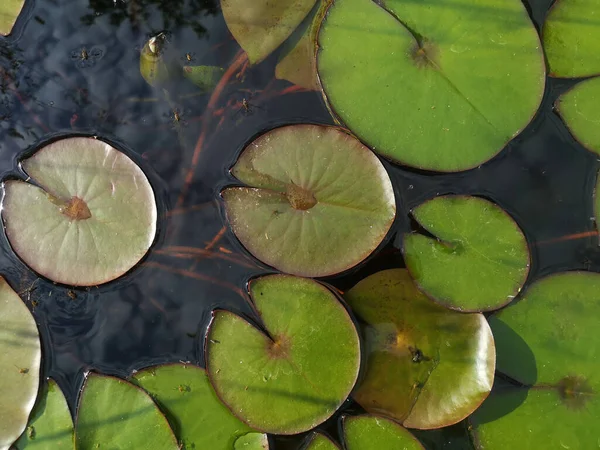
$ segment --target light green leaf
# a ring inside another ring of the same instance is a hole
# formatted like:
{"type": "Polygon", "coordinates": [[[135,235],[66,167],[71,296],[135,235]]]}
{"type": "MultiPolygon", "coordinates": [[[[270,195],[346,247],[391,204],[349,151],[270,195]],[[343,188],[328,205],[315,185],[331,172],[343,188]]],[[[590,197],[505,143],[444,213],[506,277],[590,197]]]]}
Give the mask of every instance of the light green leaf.
{"type": "Polygon", "coordinates": [[[424,450],[422,445],[419,442],[409,431],[392,421],[381,417],[364,415],[366,416],[343,417],[343,433],[347,450],[424,450]]]}
{"type": "Polygon", "coordinates": [[[234,450],[269,450],[269,446],[268,435],[261,433],[249,433],[240,437],[235,441],[234,450]]]}
{"type": "Polygon", "coordinates": [[[0,4],[0,34],[5,36],[10,34],[19,14],[20,14],[24,4],[25,0],[3,0],[0,4]]]}
{"type": "Polygon", "coordinates": [[[183,75],[204,91],[211,91],[216,87],[224,72],[224,68],[213,66],[183,66],[183,75]]]}
{"type": "Polygon", "coordinates": [[[302,450],[339,450],[339,448],[336,444],[323,434],[317,432],[312,434],[309,438],[307,444],[302,450]]]}

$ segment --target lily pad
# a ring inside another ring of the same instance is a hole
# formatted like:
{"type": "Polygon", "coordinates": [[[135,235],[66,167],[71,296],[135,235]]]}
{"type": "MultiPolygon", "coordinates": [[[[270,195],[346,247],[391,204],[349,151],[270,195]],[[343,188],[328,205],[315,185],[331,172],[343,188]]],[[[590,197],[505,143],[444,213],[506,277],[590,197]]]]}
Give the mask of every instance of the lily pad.
{"type": "Polygon", "coordinates": [[[565,448],[578,449],[596,448],[600,439],[600,432],[596,426],[600,411],[599,391],[600,387],[600,336],[597,332],[597,320],[600,314],[600,274],[585,272],[566,272],[545,277],[530,286],[519,302],[491,316],[489,320],[496,340],[498,355],[498,370],[523,384],[533,386],[527,391],[523,388],[505,389],[494,394],[475,414],[472,419],[481,448],[492,449],[508,448],[523,449],[535,448],[540,442],[552,442],[565,448]],[[523,341],[528,351],[516,351],[515,335],[523,341]],[[498,417],[497,410],[504,410],[508,413],[498,417]],[[520,397],[525,400],[514,401],[520,397]]]}
{"type": "Polygon", "coordinates": [[[317,0],[278,0],[274,2],[270,0],[221,0],[221,7],[227,25],[232,35],[247,54],[250,63],[255,64],[261,62],[287,39],[300,24],[311,10],[317,0]]]}
{"type": "Polygon", "coordinates": [[[179,446],[173,433],[167,421],[149,395],[141,389],[123,380],[113,377],[90,373],[86,379],[79,402],[77,416],[75,437],[77,450],[94,450],[106,448],[113,450],[153,450],[157,449],[172,450],[178,450],[179,446]]]}
{"type": "Polygon", "coordinates": [[[56,141],[44,147],[29,158],[22,161],[22,167],[37,185],[18,180],[4,181],[5,194],[2,213],[9,242],[19,257],[36,272],[56,282],[79,286],[91,286],[112,280],[126,273],[145,255],[153,241],[156,233],[157,210],[153,191],[146,176],[131,159],[107,143],[93,138],[76,137],[56,141]]]}
{"type": "Polygon", "coordinates": [[[549,67],[550,74],[555,77],[582,77],[600,74],[600,20],[600,3],[595,0],[558,0],[553,5],[548,15],[543,28],[543,41],[549,67]]]}
{"type": "Polygon", "coordinates": [[[150,38],[145,44],[140,53],[140,73],[149,85],[154,86],[158,86],[173,77],[175,73],[173,69],[166,62],[164,58],[164,50],[167,38],[164,33],[160,33],[150,38]]]}
{"type": "Polygon", "coordinates": [[[25,0],[2,0],[2,2],[0,5],[0,34],[5,36],[10,34],[19,14],[23,7],[25,0]]]}
{"type": "Polygon", "coordinates": [[[450,195],[435,198],[424,203],[412,211],[413,216],[425,230],[437,238],[433,238],[414,233],[405,235],[403,249],[406,266],[420,289],[437,302],[450,308],[466,312],[495,310],[512,301],[524,284],[529,272],[530,258],[526,239],[518,226],[506,212],[496,205],[482,198],[450,195]]]}
{"type": "Polygon", "coordinates": [[[0,450],[7,450],[14,441],[18,439],[25,429],[29,415],[33,408],[38,392],[41,355],[41,349],[38,331],[35,321],[28,309],[4,278],[0,276],[0,341],[1,345],[0,362],[0,450]]]}
{"type": "Polygon", "coordinates": [[[386,0],[379,1],[345,0],[332,3],[320,29],[317,62],[319,76],[327,101],[344,124],[378,153],[398,163],[422,169],[445,172],[460,171],[476,167],[492,158],[531,121],[542,100],[545,83],[545,63],[538,35],[521,0],[475,0],[467,9],[447,0],[418,1],[386,0]]]}
{"type": "Polygon", "coordinates": [[[320,85],[317,78],[316,55],[317,48],[316,45],[318,31],[319,27],[332,0],[319,0],[311,12],[305,19],[303,23],[283,45],[282,54],[275,69],[276,78],[287,80],[298,86],[311,90],[320,90],[320,85]]]}
{"type": "Polygon", "coordinates": [[[204,370],[195,366],[184,364],[168,364],[144,369],[134,374],[131,381],[145,390],[157,403],[172,425],[179,442],[184,444],[185,448],[220,450],[229,450],[233,448],[237,438],[251,432],[251,428],[237,418],[220,402],[213,389],[204,370]]]}
{"type": "Polygon", "coordinates": [[[366,345],[366,374],[352,396],[368,412],[385,415],[410,428],[429,429],[451,425],[463,419],[473,412],[489,394],[493,384],[495,364],[495,352],[493,336],[482,314],[464,314],[449,310],[434,303],[418,290],[405,269],[392,269],[376,273],[361,281],[343,296],[361,323],[366,345]]]}
{"type": "Polygon", "coordinates": [[[340,128],[315,125],[294,125],[274,129],[256,139],[246,147],[232,170],[234,176],[251,187],[229,187],[222,192],[229,221],[237,238],[258,259],[284,272],[309,277],[319,277],[339,273],[354,266],[369,256],[384,239],[394,219],[396,209],[393,188],[386,170],[374,154],[357,140],[340,128]]]}
{"type": "Polygon", "coordinates": [[[360,363],[360,344],[356,329],[348,313],[332,292],[315,281],[286,275],[270,275],[252,281],[249,286],[250,294],[265,330],[258,329],[239,316],[227,311],[216,311],[207,336],[207,371],[217,394],[233,413],[257,430],[277,434],[296,434],[313,428],[333,415],[349,394],[357,379],[360,363]]]}
{"type": "Polygon", "coordinates": [[[74,431],[72,418],[65,397],[59,387],[54,380],[50,379],[47,385],[43,387],[41,394],[31,416],[26,430],[14,445],[16,450],[46,450],[50,449],[65,450],[73,450],[74,446],[74,431]]]}
{"type": "Polygon", "coordinates": [[[578,141],[589,150],[600,155],[600,77],[581,82],[564,94],[559,97],[556,104],[556,109],[574,137],[578,141]]]}
{"type": "Polygon", "coordinates": [[[364,416],[343,417],[343,432],[346,450],[390,450],[394,449],[413,450],[424,450],[424,448],[420,443],[409,431],[392,421],[381,417],[364,415],[364,416]]]}
{"type": "Polygon", "coordinates": [[[307,443],[305,447],[302,448],[305,450],[340,450],[338,446],[326,436],[320,433],[313,433],[308,439],[307,443]]]}
{"type": "Polygon", "coordinates": [[[183,75],[204,91],[210,91],[214,89],[223,75],[224,73],[224,69],[216,66],[208,66],[203,65],[199,66],[183,66],[183,75]]]}
{"type": "Polygon", "coordinates": [[[240,437],[235,441],[234,450],[269,450],[269,443],[268,436],[263,433],[249,433],[240,437]]]}

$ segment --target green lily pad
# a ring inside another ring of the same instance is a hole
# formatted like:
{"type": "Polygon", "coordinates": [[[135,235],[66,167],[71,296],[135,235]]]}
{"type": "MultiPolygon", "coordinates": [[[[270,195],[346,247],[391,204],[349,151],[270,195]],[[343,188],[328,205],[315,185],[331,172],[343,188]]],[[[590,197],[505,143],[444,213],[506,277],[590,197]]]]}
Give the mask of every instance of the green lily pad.
{"type": "Polygon", "coordinates": [[[149,85],[157,87],[176,75],[174,69],[167,64],[164,57],[164,51],[166,44],[166,36],[163,32],[150,38],[145,44],[140,53],[140,73],[149,85]]]}
{"type": "Polygon", "coordinates": [[[582,77],[600,74],[600,20],[600,4],[595,0],[558,0],[554,4],[549,13],[543,28],[543,41],[549,67],[550,75],[557,77],[582,77]]]}
{"type": "Polygon", "coordinates": [[[269,445],[268,436],[263,433],[249,433],[240,437],[235,441],[234,450],[269,450],[269,445]]]}
{"type": "Polygon", "coordinates": [[[12,443],[17,440],[25,429],[29,415],[33,408],[38,393],[41,356],[41,349],[38,331],[35,321],[28,309],[4,278],[0,276],[0,388],[0,450],[7,450],[12,443]]]}
{"type": "Polygon", "coordinates": [[[347,450],[425,450],[420,443],[409,431],[392,421],[381,417],[364,415],[362,416],[344,417],[342,422],[343,426],[343,434],[347,450]]]}
{"type": "Polygon", "coordinates": [[[20,14],[24,4],[24,0],[2,0],[2,2],[0,5],[0,35],[6,36],[10,34],[19,14],[20,14]]]}
{"type": "Polygon", "coordinates": [[[200,65],[202,66],[183,66],[183,75],[204,91],[210,91],[214,89],[224,74],[224,69],[220,67],[200,65]]]}
{"type": "Polygon", "coordinates": [[[434,303],[418,290],[405,269],[390,269],[371,275],[346,292],[344,297],[361,323],[366,345],[366,374],[352,396],[368,412],[385,415],[410,428],[429,429],[451,425],[463,419],[473,412],[489,394],[493,384],[495,364],[495,352],[493,336],[482,314],[464,314],[449,310],[434,303]]]}
{"type": "Polygon", "coordinates": [[[357,140],[339,128],[316,125],[294,125],[274,129],[256,139],[245,148],[232,170],[234,176],[251,187],[229,187],[222,192],[230,225],[239,240],[258,259],[284,272],[309,277],[319,277],[339,273],[354,266],[369,256],[384,239],[394,219],[396,207],[392,185],[384,167],[374,154],[357,140]]]}
{"type": "Polygon", "coordinates": [[[308,440],[305,447],[302,448],[305,450],[340,450],[338,446],[326,436],[320,433],[314,433],[309,436],[308,440]]]}
{"type": "Polygon", "coordinates": [[[145,390],[157,403],[172,425],[179,442],[184,444],[185,448],[220,450],[229,450],[233,448],[237,438],[251,432],[251,428],[237,418],[220,402],[213,389],[204,370],[195,366],[183,364],[168,364],[144,369],[134,374],[131,381],[145,390]]]}
{"type": "Polygon", "coordinates": [[[65,398],[59,387],[54,380],[50,379],[47,384],[43,388],[41,394],[29,420],[27,428],[16,443],[14,444],[15,450],[46,450],[50,449],[65,450],[73,450],[74,446],[74,434],[72,417],[65,398]]]}
{"type": "Polygon", "coordinates": [[[78,137],[60,140],[47,145],[29,158],[22,161],[22,167],[37,185],[18,180],[4,181],[5,194],[2,213],[9,242],[17,255],[36,272],[56,282],[79,286],[91,286],[112,280],[126,273],[145,255],[153,241],[156,233],[157,210],[153,191],[146,176],[131,159],[105,142],[91,138],[78,137]]]}
{"type": "Polygon", "coordinates": [[[518,0],[479,0],[469,3],[469,7],[457,7],[456,2],[445,0],[414,1],[392,0],[373,1],[345,0],[333,2],[320,28],[317,64],[319,76],[327,101],[344,124],[378,153],[396,162],[421,169],[448,172],[459,171],[476,167],[492,158],[531,121],[542,100],[545,83],[545,63],[539,37],[522,2],[518,0]]]}
{"type": "Polygon", "coordinates": [[[585,272],[566,272],[545,277],[529,287],[519,302],[488,318],[496,340],[498,355],[498,370],[523,384],[533,386],[528,390],[521,388],[504,389],[494,393],[472,417],[476,435],[483,449],[509,448],[522,449],[535,448],[541,442],[556,442],[556,448],[589,449],[597,447],[600,440],[600,432],[596,426],[600,411],[599,391],[600,387],[600,336],[597,332],[597,319],[600,314],[600,274],[585,272]],[[517,336],[523,343],[520,350],[515,344],[517,336]],[[497,410],[506,411],[505,415],[498,415],[497,410]]]}
{"type": "Polygon", "coordinates": [[[305,19],[303,23],[283,45],[282,54],[275,69],[276,78],[287,80],[294,84],[310,90],[319,90],[320,86],[317,75],[316,60],[316,45],[318,30],[324,16],[332,0],[319,0],[311,12],[305,19]]]}
{"type": "Polygon", "coordinates": [[[331,417],[348,396],[357,379],[360,363],[360,344],[356,329],[348,313],[332,292],[315,281],[286,275],[272,275],[253,280],[249,287],[250,294],[265,330],[258,329],[239,316],[226,311],[216,311],[207,336],[207,371],[217,394],[233,413],[257,430],[277,434],[294,434],[311,429],[331,417]]]}
{"type": "Polygon", "coordinates": [[[578,141],[589,150],[600,155],[600,77],[581,82],[564,94],[559,97],[556,104],[556,109],[574,137],[578,141]]]}
{"type": "Polygon", "coordinates": [[[77,450],[95,450],[99,449],[124,450],[134,449],[139,450],[178,450],[179,446],[173,433],[167,421],[151,398],[146,392],[132,384],[118,378],[90,373],[86,379],[79,402],[77,415],[75,437],[77,450]]]}
{"type": "Polygon", "coordinates": [[[403,249],[406,265],[420,289],[437,302],[450,308],[468,312],[493,310],[501,307],[512,301],[524,284],[529,272],[530,260],[527,242],[520,228],[506,212],[496,205],[482,198],[450,195],[434,198],[413,209],[412,214],[419,224],[438,239],[414,233],[405,235],[403,249]]]}
{"type": "Polygon", "coordinates": [[[274,2],[270,0],[221,0],[221,7],[227,25],[231,33],[238,43],[247,54],[250,63],[255,64],[262,61],[286,40],[301,23],[311,10],[317,0],[278,0],[274,2]]]}

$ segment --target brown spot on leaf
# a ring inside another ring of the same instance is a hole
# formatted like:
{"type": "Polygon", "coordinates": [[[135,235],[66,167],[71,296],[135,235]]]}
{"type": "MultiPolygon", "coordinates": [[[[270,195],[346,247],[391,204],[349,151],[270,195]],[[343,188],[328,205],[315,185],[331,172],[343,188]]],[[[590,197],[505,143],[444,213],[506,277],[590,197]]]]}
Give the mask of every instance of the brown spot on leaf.
{"type": "Polygon", "coordinates": [[[74,220],[85,220],[91,218],[92,215],[85,201],[78,197],[74,196],[69,201],[66,205],[61,208],[61,213],[68,217],[69,219],[74,220]]]}
{"type": "Polygon", "coordinates": [[[289,338],[285,335],[280,335],[275,337],[275,339],[268,344],[267,353],[271,359],[288,359],[290,355],[290,351],[291,345],[289,338]]]}
{"type": "Polygon", "coordinates": [[[563,402],[569,409],[580,410],[584,408],[587,401],[589,401],[595,393],[585,378],[580,376],[567,376],[559,381],[556,386],[560,397],[563,402]]]}
{"type": "Polygon", "coordinates": [[[285,195],[292,207],[297,210],[306,210],[310,209],[316,205],[317,201],[313,193],[310,191],[292,183],[288,183],[285,195]]]}
{"type": "Polygon", "coordinates": [[[415,43],[415,44],[411,50],[411,55],[414,62],[417,67],[422,68],[432,66],[437,68],[437,48],[434,44],[426,40],[419,43],[415,43]]]}

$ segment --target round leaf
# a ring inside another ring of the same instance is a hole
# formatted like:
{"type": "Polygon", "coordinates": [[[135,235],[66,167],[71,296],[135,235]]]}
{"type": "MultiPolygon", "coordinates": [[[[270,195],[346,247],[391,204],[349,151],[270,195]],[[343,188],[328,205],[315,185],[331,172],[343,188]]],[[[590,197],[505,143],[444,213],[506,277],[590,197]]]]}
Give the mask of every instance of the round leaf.
{"type": "Polygon", "coordinates": [[[199,66],[183,66],[183,75],[204,91],[210,91],[215,88],[219,81],[223,77],[224,69],[220,67],[203,65],[199,66]]]}
{"type": "Polygon", "coordinates": [[[347,450],[390,450],[394,449],[413,450],[425,450],[419,442],[409,431],[392,421],[381,417],[364,415],[366,416],[343,417],[343,433],[347,450]]]}
{"type": "Polygon", "coordinates": [[[339,447],[327,437],[320,433],[313,433],[309,438],[307,445],[302,449],[307,450],[339,450],[339,447]]]}
{"type": "Polygon", "coordinates": [[[600,77],[581,82],[564,94],[559,97],[556,105],[556,109],[574,137],[578,141],[589,150],[600,155],[600,77]]]}
{"type": "Polygon", "coordinates": [[[23,168],[38,186],[18,180],[9,180],[4,183],[5,193],[2,214],[10,244],[19,257],[35,271],[54,281],[70,285],[91,286],[115,279],[131,269],[146,253],[153,241],[156,233],[157,210],[153,191],[144,173],[131,159],[105,142],[91,138],[76,137],[57,141],[46,146],[21,163],[23,168]]]}
{"type": "Polygon", "coordinates": [[[123,380],[113,377],[97,375],[92,373],[87,378],[84,385],[79,403],[76,424],[76,450],[94,450],[106,448],[117,450],[153,450],[157,449],[166,450],[178,450],[179,447],[166,419],[152,400],[143,390],[123,380]]]}
{"type": "Polygon", "coordinates": [[[496,205],[482,198],[462,196],[442,196],[428,201],[414,209],[412,213],[419,224],[438,239],[418,234],[405,234],[403,248],[406,266],[421,290],[436,301],[450,308],[462,311],[485,311],[497,309],[511,301],[521,289],[527,278],[530,263],[527,242],[520,228],[506,212],[496,205]]]}
{"type": "Polygon", "coordinates": [[[224,18],[231,33],[242,48],[246,51],[250,63],[254,64],[259,63],[286,40],[310,12],[316,0],[279,0],[275,2],[270,0],[221,0],[221,6],[224,18]]]}
{"type": "Polygon", "coordinates": [[[495,364],[495,351],[493,337],[485,318],[480,314],[463,314],[449,310],[432,302],[416,288],[407,271],[403,269],[391,269],[374,274],[363,280],[347,292],[344,297],[362,324],[367,350],[366,375],[352,397],[369,412],[388,416],[408,427],[424,429],[438,428],[458,422],[473,412],[489,394],[493,383],[495,364]]]}
{"type": "Polygon", "coordinates": [[[600,3],[596,0],[558,0],[554,4],[548,15],[543,28],[543,41],[549,67],[550,75],[557,77],[581,77],[600,74],[600,23],[598,19],[600,15],[600,3]]]}
{"type": "Polygon", "coordinates": [[[222,193],[231,227],[242,244],[258,259],[284,272],[303,276],[316,277],[339,273],[354,266],[366,258],[382,242],[395,217],[395,201],[391,182],[384,167],[374,154],[357,140],[339,128],[311,125],[295,125],[275,129],[259,137],[244,150],[232,171],[237,178],[251,187],[233,187],[225,189],[222,193]]]}
{"type": "Polygon", "coordinates": [[[237,438],[253,430],[238,419],[220,402],[213,389],[204,370],[196,366],[181,364],[168,364],[159,366],[146,368],[134,374],[131,381],[139,386],[149,393],[158,404],[172,425],[179,442],[184,444],[185,448],[220,450],[228,450],[232,449],[237,438]]]}
{"type": "Polygon", "coordinates": [[[261,433],[249,433],[240,437],[235,441],[234,450],[269,450],[269,446],[268,435],[261,433]]]}
{"type": "Polygon", "coordinates": [[[0,34],[5,36],[11,33],[13,27],[16,21],[18,16],[22,9],[24,4],[24,0],[3,0],[0,4],[0,34]]]}
{"type": "Polygon", "coordinates": [[[31,314],[25,305],[4,279],[0,276],[0,427],[0,450],[7,450],[12,443],[18,438],[25,429],[29,415],[32,410],[38,393],[41,356],[41,348],[37,326],[31,314]]]}
{"type": "Polygon", "coordinates": [[[59,387],[54,380],[50,379],[47,386],[44,386],[42,393],[34,409],[26,430],[14,445],[17,450],[46,450],[50,449],[65,450],[73,450],[74,445],[73,426],[72,418],[65,398],[59,387]]]}
{"type": "Polygon", "coordinates": [[[523,384],[533,386],[528,391],[523,388],[504,389],[494,393],[473,418],[481,448],[492,449],[508,448],[523,449],[535,448],[538,442],[553,442],[572,449],[588,449],[598,446],[600,434],[596,425],[600,412],[598,393],[600,389],[600,336],[597,332],[597,319],[600,315],[600,274],[585,272],[566,272],[545,277],[530,286],[521,300],[490,317],[490,324],[496,340],[498,355],[498,370],[523,384]],[[506,411],[503,416],[497,411],[506,411]]]}
{"type": "Polygon", "coordinates": [[[296,434],[313,428],[331,416],[348,396],[356,381],[360,364],[360,345],[356,329],[348,313],[333,293],[315,281],[284,275],[271,275],[250,282],[250,293],[263,324],[265,333],[236,315],[226,311],[216,311],[207,336],[207,371],[217,394],[231,411],[255,429],[276,434],[296,434]]]}
{"type": "Polygon", "coordinates": [[[537,110],[543,96],[545,81],[545,64],[538,35],[521,0],[479,0],[469,3],[469,8],[463,8],[448,0],[418,1],[386,0],[379,1],[345,0],[334,2],[321,26],[318,40],[320,51],[317,58],[318,73],[326,98],[332,109],[346,125],[375,151],[396,162],[422,169],[447,172],[464,170],[478,166],[494,156],[529,123],[537,110]]]}

